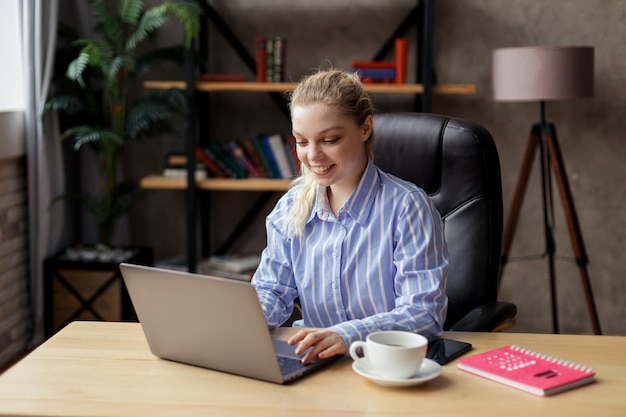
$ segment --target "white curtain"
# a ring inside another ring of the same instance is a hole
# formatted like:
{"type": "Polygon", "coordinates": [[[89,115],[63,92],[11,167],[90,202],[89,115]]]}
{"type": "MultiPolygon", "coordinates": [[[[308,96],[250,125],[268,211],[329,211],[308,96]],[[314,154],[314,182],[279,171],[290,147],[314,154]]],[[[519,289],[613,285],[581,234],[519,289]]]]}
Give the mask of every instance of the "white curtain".
{"type": "Polygon", "coordinates": [[[46,117],[46,125],[42,125],[40,116],[47,97],[52,76],[58,17],[58,0],[22,0],[23,43],[26,80],[27,103],[25,113],[25,130],[28,182],[29,220],[30,280],[31,304],[33,319],[33,332],[32,345],[38,345],[44,338],[43,325],[44,320],[43,301],[43,260],[64,246],[63,237],[64,205],[60,204],[51,205],[52,199],[64,192],[64,175],[61,144],[57,134],[56,117],[46,117]]]}

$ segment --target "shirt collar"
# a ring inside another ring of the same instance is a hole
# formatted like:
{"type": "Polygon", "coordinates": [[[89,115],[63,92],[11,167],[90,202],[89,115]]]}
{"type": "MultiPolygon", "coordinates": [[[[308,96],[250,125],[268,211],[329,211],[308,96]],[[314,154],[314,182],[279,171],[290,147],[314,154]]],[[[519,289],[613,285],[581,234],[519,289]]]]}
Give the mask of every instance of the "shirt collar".
{"type": "MultiPolygon", "coordinates": [[[[380,186],[380,179],[378,171],[372,160],[368,160],[367,167],[358,184],[340,211],[344,212],[351,216],[358,224],[365,225],[374,202],[377,191],[380,186]]],[[[316,215],[322,220],[329,220],[332,216],[325,191],[325,187],[318,186],[316,196],[315,204],[307,222],[309,222],[316,215]]]]}

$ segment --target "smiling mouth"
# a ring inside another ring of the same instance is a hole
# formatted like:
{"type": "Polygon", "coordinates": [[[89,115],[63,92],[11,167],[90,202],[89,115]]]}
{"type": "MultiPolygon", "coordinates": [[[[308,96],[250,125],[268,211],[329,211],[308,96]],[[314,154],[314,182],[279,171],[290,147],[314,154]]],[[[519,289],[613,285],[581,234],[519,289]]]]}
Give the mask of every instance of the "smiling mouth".
{"type": "Polygon", "coordinates": [[[315,172],[316,173],[323,173],[329,170],[332,166],[333,165],[329,165],[325,166],[312,166],[310,167],[311,171],[315,172]]]}

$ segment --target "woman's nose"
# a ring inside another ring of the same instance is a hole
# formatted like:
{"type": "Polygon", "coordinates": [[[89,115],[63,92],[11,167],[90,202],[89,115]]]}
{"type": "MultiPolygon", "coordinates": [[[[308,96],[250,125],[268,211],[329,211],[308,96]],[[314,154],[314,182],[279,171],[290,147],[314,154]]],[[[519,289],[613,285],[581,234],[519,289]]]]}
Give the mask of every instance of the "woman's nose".
{"type": "Polygon", "coordinates": [[[319,157],[322,153],[321,151],[321,147],[317,144],[311,143],[308,147],[307,152],[307,156],[309,160],[314,160],[319,157]]]}

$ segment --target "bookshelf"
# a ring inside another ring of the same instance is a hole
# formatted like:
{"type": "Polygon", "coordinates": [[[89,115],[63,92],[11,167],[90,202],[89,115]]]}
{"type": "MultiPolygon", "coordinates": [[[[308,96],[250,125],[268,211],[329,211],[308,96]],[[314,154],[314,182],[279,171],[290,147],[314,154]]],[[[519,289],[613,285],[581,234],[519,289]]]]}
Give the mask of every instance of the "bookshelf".
{"type": "MultiPolygon", "coordinates": [[[[297,84],[284,82],[278,83],[240,82],[201,82],[195,83],[195,90],[205,92],[228,91],[253,92],[273,92],[280,93],[293,90],[297,84]]],[[[424,84],[388,84],[364,84],[366,90],[372,93],[413,94],[422,94],[424,91],[424,84]]],[[[436,94],[449,95],[471,95],[476,93],[476,87],[472,84],[436,84],[432,86],[432,92],[436,94]]],[[[186,81],[146,81],[143,86],[148,89],[168,89],[173,88],[182,89],[186,89],[186,81]]]]}
{"type": "MultiPolygon", "coordinates": [[[[195,187],[200,190],[244,191],[267,191],[282,192],[288,190],[292,179],[251,178],[233,179],[210,178],[195,181],[195,187]]],[[[141,179],[140,186],[145,189],[179,190],[183,190],[187,188],[187,178],[167,177],[159,175],[151,175],[141,179]]]]}
{"type": "MultiPolygon", "coordinates": [[[[174,178],[157,175],[150,175],[141,180],[141,188],[159,190],[185,190],[187,199],[187,264],[190,271],[195,271],[197,251],[196,235],[197,231],[197,209],[195,203],[199,197],[201,213],[206,213],[209,207],[205,191],[227,191],[262,192],[262,196],[241,223],[235,227],[235,232],[217,252],[218,254],[243,231],[252,220],[254,211],[258,211],[271,194],[277,192],[285,192],[290,186],[291,179],[250,178],[240,179],[225,179],[211,178],[200,180],[192,180],[195,167],[194,146],[197,141],[195,129],[187,127],[187,145],[188,171],[190,175],[186,178],[174,178]]],[[[415,96],[415,111],[429,112],[432,94],[451,95],[475,95],[476,87],[472,84],[433,84],[433,46],[434,0],[416,0],[416,4],[371,60],[380,60],[393,48],[394,40],[402,36],[411,27],[417,25],[418,37],[416,79],[419,83],[395,84],[390,83],[372,84],[364,84],[368,92],[379,94],[402,94],[415,96]]],[[[283,94],[293,89],[296,84],[288,82],[211,81],[197,81],[193,69],[193,54],[188,53],[185,80],[161,80],[144,82],[144,89],[166,89],[175,88],[187,91],[189,102],[193,104],[195,94],[217,92],[244,92],[269,94],[278,105],[286,109],[283,94]]],[[[199,3],[203,9],[206,22],[214,25],[250,70],[255,73],[255,60],[244,45],[240,42],[208,0],[200,0],[199,3]]],[[[202,256],[209,256],[208,239],[209,229],[207,215],[200,216],[202,237],[202,256]]],[[[201,37],[200,42],[200,53],[204,56],[208,55],[206,43],[201,37]]],[[[195,126],[197,120],[192,111],[187,122],[189,126],[195,126]]],[[[208,122],[200,119],[198,123],[208,132],[208,122]]]]}

